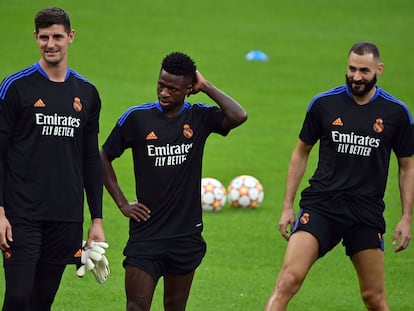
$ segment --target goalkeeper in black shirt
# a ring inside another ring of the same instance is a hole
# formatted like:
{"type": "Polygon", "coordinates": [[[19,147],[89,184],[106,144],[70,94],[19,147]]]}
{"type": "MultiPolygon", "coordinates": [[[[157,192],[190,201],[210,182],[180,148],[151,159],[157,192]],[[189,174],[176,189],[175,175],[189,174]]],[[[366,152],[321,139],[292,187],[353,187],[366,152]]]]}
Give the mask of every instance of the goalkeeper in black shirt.
{"type": "Polygon", "coordinates": [[[98,148],[98,125],[101,103],[97,90],[90,82],[67,66],[68,47],[74,41],[75,31],[71,29],[69,17],[66,12],[58,8],[46,8],[35,15],[35,38],[41,54],[40,61],[29,67],[5,78],[0,86],[0,244],[3,256],[6,283],[3,311],[36,310],[50,310],[66,265],[80,262],[83,232],[83,217],[84,191],[87,197],[92,223],[88,231],[87,248],[94,242],[105,242],[102,220],[102,168],[98,148]]]}

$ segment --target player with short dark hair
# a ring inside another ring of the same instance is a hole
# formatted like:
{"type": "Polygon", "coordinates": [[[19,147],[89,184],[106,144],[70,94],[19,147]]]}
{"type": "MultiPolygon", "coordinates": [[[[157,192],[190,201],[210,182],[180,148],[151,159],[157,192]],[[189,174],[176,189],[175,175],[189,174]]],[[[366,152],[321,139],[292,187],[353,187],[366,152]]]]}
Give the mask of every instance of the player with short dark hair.
{"type": "Polygon", "coordinates": [[[102,224],[102,199],[103,187],[102,168],[98,145],[99,118],[101,102],[98,92],[91,83],[67,65],[68,46],[73,42],[75,35],[66,12],[59,8],[46,8],[35,15],[35,39],[41,54],[40,60],[31,66],[6,77],[0,86],[0,178],[0,247],[2,251],[6,281],[3,311],[50,310],[66,265],[80,262],[83,232],[84,193],[85,191],[92,221],[88,234],[87,248],[93,241],[106,241],[102,224]]]}
{"type": "Polygon", "coordinates": [[[35,33],[39,33],[40,29],[48,28],[56,24],[64,27],[65,32],[69,35],[72,30],[71,25],[70,18],[66,11],[60,8],[54,7],[49,7],[51,8],[46,8],[38,12],[35,17],[35,33]]]}
{"type": "Polygon", "coordinates": [[[300,288],[308,272],[314,263],[341,242],[353,264],[358,277],[361,296],[367,309],[384,311],[389,310],[386,299],[384,268],[384,244],[385,222],[383,214],[385,208],[384,197],[391,154],[393,150],[398,160],[400,189],[402,209],[402,216],[394,231],[393,244],[399,243],[395,248],[395,252],[402,251],[408,246],[411,234],[412,214],[414,198],[414,129],[412,116],[406,105],[379,87],[376,83],[384,68],[377,46],[370,42],[358,42],[349,50],[346,84],[317,95],[309,104],[298,142],[293,152],[289,166],[282,212],[279,224],[279,230],[288,243],[283,264],[277,280],[275,288],[266,305],[265,311],[277,311],[286,310],[288,303],[300,288]],[[315,172],[310,181],[310,186],[302,191],[298,216],[295,220],[293,204],[298,187],[304,174],[310,151],[319,139],[319,161],[315,172]],[[292,231],[290,237],[287,230],[289,226],[292,231]]]}
{"type": "Polygon", "coordinates": [[[201,202],[201,179],[203,150],[207,138],[212,132],[225,136],[233,128],[244,122],[247,118],[246,112],[237,102],[214,86],[197,71],[193,59],[179,51],[168,55],[163,59],[157,85],[158,101],[132,107],[122,114],[103,146],[101,156],[103,161],[105,186],[122,213],[130,219],[129,239],[124,250],[125,281],[127,301],[127,310],[150,310],[154,290],[159,279],[164,277],[164,310],[185,310],[194,274],[206,252],[206,245],[201,234],[203,228],[201,202]],[[132,149],[137,201],[129,203],[119,185],[111,161],[121,156],[126,149],[132,149]],[[202,91],[217,103],[219,107],[202,104],[190,104],[185,97],[202,91]]]}

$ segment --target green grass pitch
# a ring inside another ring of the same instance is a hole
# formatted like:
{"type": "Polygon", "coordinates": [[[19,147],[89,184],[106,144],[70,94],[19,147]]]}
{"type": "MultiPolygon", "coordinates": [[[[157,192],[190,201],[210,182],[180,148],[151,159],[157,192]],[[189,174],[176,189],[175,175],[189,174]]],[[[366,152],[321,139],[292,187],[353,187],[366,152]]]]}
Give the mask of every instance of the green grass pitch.
{"type": "MultiPolygon", "coordinates": [[[[110,1],[17,0],[0,2],[0,78],[38,61],[39,55],[33,37],[33,16],[41,8],[54,5],[63,7],[70,13],[76,37],[69,54],[69,65],[91,80],[99,89],[103,102],[100,139],[102,143],[122,112],[130,106],[156,99],[156,84],[161,59],[171,51],[184,51],[193,57],[204,76],[240,102],[249,112],[249,120],[225,138],[213,134],[206,145],[203,176],[216,178],[226,185],[237,175],[250,174],[261,180],[265,190],[264,203],[256,210],[237,210],[227,206],[219,213],[204,213],[204,236],[208,244],[208,252],[196,274],[188,304],[188,310],[217,311],[261,311],[273,288],[276,276],[282,261],[286,244],[277,231],[287,167],[308,103],[315,94],[343,83],[348,50],[355,41],[368,40],[378,43],[386,70],[378,82],[383,88],[405,102],[414,113],[413,63],[414,47],[414,2],[407,0],[376,0],[356,1],[303,0],[281,1],[276,0],[136,1],[132,0],[110,1]],[[244,57],[250,50],[263,50],[270,59],[265,62],[248,62],[244,57]]],[[[72,265],[66,269],[53,311],[125,310],[124,277],[122,250],[127,238],[128,223],[105,192],[104,205],[106,235],[110,246],[107,252],[112,273],[106,285],[98,285],[91,274],[79,280],[72,265]]],[[[356,275],[342,247],[338,246],[314,266],[300,291],[291,302],[289,310],[365,310],[360,299],[356,275]]],[[[396,162],[393,158],[385,200],[387,205],[385,214],[388,226],[385,241],[386,281],[390,310],[409,311],[414,304],[414,245],[396,255],[391,244],[392,234],[401,213],[397,181],[396,162]]],[[[115,163],[120,180],[130,199],[135,197],[130,155],[126,155],[115,163]]],[[[162,281],[154,295],[153,310],[162,310],[162,281]]],[[[317,152],[313,152],[302,188],[315,168],[317,152]]],[[[211,103],[210,99],[202,95],[195,95],[189,101],[211,103]]],[[[4,292],[4,273],[0,268],[0,301],[4,292]]]]}

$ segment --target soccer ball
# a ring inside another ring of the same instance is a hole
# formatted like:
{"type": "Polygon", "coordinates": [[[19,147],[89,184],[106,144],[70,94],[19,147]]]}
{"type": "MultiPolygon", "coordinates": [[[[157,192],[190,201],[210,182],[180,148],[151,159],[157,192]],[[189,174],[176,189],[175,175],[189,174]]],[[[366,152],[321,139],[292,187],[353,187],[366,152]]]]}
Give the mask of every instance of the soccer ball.
{"type": "Polygon", "coordinates": [[[263,200],[264,196],[264,190],[262,185],[259,180],[252,176],[248,175],[242,175],[233,179],[230,183],[227,189],[229,203],[233,206],[239,208],[249,208],[253,209],[259,207],[263,200]]]}
{"type": "Polygon", "coordinates": [[[201,203],[203,211],[220,211],[226,203],[226,189],[219,180],[212,178],[202,178],[201,183],[201,203]]]}

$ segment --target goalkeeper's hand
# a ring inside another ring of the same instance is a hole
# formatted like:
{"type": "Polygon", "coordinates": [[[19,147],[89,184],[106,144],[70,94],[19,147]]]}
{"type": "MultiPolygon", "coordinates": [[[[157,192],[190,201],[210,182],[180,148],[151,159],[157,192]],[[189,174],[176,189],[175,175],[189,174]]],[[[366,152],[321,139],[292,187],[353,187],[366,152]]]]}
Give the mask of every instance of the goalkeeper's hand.
{"type": "MultiPolygon", "coordinates": [[[[109,263],[105,255],[105,249],[110,246],[105,242],[97,242],[93,241],[90,248],[82,250],[81,263],[83,264],[77,269],[76,273],[79,277],[83,277],[86,273],[86,270],[90,270],[94,275],[97,282],[101,284],[105,283],[110,273],[109,263]]],[[[87,241],[83,241],[83,248],[85,245],[87,241]]]]}

